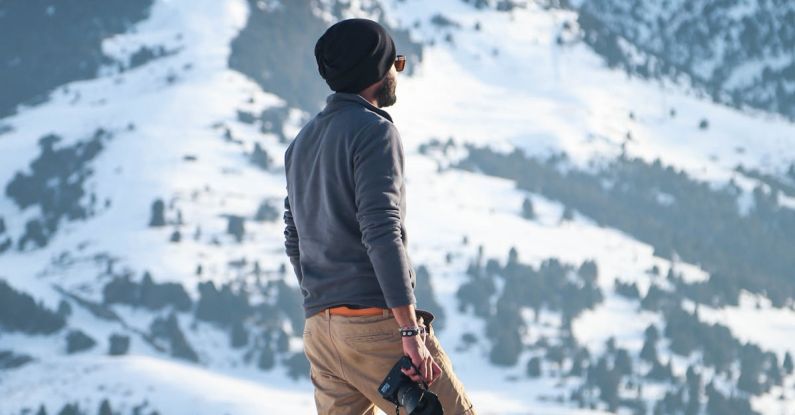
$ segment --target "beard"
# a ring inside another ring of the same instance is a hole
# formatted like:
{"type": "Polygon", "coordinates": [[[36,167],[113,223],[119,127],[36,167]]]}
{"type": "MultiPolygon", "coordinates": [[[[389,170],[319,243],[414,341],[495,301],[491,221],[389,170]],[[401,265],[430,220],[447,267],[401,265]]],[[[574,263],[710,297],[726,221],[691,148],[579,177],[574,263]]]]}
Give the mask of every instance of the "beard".
{"type": "Polygon", "coordinates": [[[376,92],[375,97],[379,107],[387,107],[395,104],[396,100],[396,76],[390,73],[388,73],[383,82],[381,86],[376,92]]]}

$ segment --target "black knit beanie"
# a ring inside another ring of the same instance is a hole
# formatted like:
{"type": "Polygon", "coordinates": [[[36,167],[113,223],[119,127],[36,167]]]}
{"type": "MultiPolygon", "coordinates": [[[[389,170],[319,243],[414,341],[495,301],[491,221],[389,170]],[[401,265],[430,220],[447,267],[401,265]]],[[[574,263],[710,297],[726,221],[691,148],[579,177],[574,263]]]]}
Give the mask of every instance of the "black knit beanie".
{"type": "Polygon", "coordinates": [[[333,91],[357,93],[381,79],[388,73],[396,58],[396,51],[394,41],[383,26],[372,20],[360,18],[352,18],[337,22],[326,30],[316,43],[314,52],[320,74],[333,91]]]}

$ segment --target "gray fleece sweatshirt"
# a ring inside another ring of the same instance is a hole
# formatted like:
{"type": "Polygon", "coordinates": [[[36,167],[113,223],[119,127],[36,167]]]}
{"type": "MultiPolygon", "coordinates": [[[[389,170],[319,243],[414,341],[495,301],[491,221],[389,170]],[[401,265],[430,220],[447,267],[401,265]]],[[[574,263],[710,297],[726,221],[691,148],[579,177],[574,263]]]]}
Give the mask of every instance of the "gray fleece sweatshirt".
{"type": "Polygon", "coordinates": [[[416,276],[407,253],[407,236],[404,224],[405,218],[404,153],[400,136],[388,113],[370,103],[358,94],[338,92],[328,95],[325,108],[303,127],[285,151],[285,164],[287,195],[284,200],[285,248],[301,287],[305,316],[309,317],[327,307],[344,304],[363,306],[394,307],[416,303],[414,292],[416,276]]]}

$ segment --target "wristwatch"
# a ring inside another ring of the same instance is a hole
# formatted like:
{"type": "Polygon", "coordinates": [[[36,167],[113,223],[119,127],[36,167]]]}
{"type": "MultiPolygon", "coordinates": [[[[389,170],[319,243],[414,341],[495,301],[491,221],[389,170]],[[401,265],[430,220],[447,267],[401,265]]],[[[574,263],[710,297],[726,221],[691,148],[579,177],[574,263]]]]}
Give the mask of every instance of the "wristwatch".
{"type": "Polygon", "coordinates": [[[420,334],[424,334],[426,329],[422,326],[414,326],[412,327],[405,327],[399,328],[399,331],[402,337],[407,337],[416,336],[420,334]]]}

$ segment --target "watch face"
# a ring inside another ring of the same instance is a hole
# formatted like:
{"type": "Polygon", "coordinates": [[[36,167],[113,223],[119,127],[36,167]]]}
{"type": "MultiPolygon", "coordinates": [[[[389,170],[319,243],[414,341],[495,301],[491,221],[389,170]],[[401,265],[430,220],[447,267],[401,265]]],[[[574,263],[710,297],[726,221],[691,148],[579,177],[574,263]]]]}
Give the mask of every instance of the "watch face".
{"type": "Polygon", "coordinates": [[[401,331],[401,335],[404,336],[414,336],[418,334],[419,334],[419,330],[415,328],[410,328],[406,329],[402,329],[401,331]]]}

